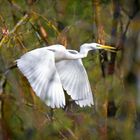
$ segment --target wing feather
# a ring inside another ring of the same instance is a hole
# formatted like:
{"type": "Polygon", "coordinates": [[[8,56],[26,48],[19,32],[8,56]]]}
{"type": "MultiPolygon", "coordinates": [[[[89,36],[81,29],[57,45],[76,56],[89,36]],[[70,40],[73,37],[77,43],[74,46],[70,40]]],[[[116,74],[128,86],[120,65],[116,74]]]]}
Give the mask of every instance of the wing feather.
{"type": "Polygon", "coordinates": [[[75,102],[82,107],[85,106],[90,106],[94,104],[93,102],[93,98],[89,82],[87,74],[85,69],[82,63],[81,59],[76,59],[78,60],[63,60],[56,63],[56,68],[59,74],[61,82],[63,86],[63,87],[75,102]]]}
{"type": "Polygon", "coordinates": [[[41,49],[36,49],[25,54],[19,59],[17,61],[17,65],[20,70],[23,74],[28,80],[31,86],[37,95],[38,96],[49,106],[53,107],[51,108],[58,107],[64,107],[65,103],[65,99],[63,90],[59,75],[58,76],[58,72],[56,70],[54,56],[53,52],[50,51],[44,48],[39,48],[41,49]]]}

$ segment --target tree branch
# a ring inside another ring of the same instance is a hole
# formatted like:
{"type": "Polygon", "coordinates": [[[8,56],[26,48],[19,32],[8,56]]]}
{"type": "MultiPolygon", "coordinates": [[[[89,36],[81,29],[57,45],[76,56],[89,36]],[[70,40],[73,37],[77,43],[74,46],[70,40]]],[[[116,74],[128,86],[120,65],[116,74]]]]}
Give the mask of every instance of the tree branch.
{"type": "Polygon", "coordinates": [[[3,37],[0,42],[0,47],[4,44],[11,35],[15,33],[20,26],[29,18],[29,15],[27,14],[25,14],[14,27],[8,34],[8,35],[3,36],[3,37]]]}

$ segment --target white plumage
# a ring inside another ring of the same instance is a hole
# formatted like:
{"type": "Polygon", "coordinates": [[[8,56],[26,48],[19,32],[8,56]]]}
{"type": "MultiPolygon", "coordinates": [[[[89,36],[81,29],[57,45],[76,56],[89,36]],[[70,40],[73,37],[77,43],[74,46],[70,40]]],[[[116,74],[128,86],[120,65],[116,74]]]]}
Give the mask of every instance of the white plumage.
{"type": "Polygon", "coordinates": [[[53,45],[48,47],[40,48],[31,51],[24,54],[21,58],[17,60],[17,65],[20,70],[23,74],[28,80],[32,88],[36,94],[38,96],[49,106],[53,108],[57,107],[57,108],[66,106],[65,105],[65,98],[63,88],[64,88],[71,97],[80,107],[89,106],[93,105],[93,98],[87,74],[85,69],[82,63],[81,58],[82,58],[86,57],[89,50],[102,49],[112,49],[112,47],[106,47],[99,44],[93,43],[88,43],[90,44],[85,44],[81,46],[80,53],[76,51],[72,50],[67,50],[64,46],[60,45],[53,45]]]}

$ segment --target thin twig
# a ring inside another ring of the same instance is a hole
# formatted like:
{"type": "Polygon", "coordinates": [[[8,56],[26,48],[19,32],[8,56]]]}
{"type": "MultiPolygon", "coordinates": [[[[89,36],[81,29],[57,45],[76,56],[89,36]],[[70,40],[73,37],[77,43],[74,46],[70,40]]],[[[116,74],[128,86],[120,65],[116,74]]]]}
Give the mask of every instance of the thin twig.
{"type": "Polygon", "coordinates": [[[36,105],[35,107],[35,105],[28,102],[22,102],[27,106],[33,108],[35,110],[36,110],[42,114],[48,119],[46,120],[52,121],[49,115],[45,112],[38,109],[36,105]]]}
{"type": "Polygon", "coordinates": [[[38,30],[33,24],[32,22],[28,22],[31,24],[32,28],[35,32],[38,40],[41,45],[42,45],[42,41],[40,40],[42,40],[38,30]]]}
{"type": "MultiPolygon", "coordinates": [[[[58,34],[60,34],[56,27],[55,26],[55,25],[51,23],[48,19],[40,14],[33,11],[31,11],[30,14],[35,14],[39,17],[40,17],[44,20],[46,21],[47,25],[51,28],[58,34]]],[[[8,1],[12,7],[22,14],[23,16],[26,12],[27,14],[27,11],[23,11],[21,7],[11,0],[8,0],[8,1]]],[[[28,22],[32,25],[32,27],[35,31],[35,32],[40,44],[42,45],[42,41],[44,41],[44,40],[40,34],[39,30],[35,27],[31,21],[28,22]]]]}
{"type": "Polygon", "coordinates": [[[22,25],[25,20],[26,22],[26,19],[30,16],[27,14],[25,14],[21,19],[10,32],[9,34],[14,34],[12,33],[16,32],[17,29],[22,25]]]}
{"type": "Polygon", "coordinates": [[[121,47],[123,44],[126,38],[126,35],[129,28],[129,26],[131,22],[137,14],[138,13],[140,9],[138,8],[134,11],[132,15],[129,15],[128,11],[126,10],[122,7],[121,8],[121,9],[128,17],[129,18],[124,30],[120,38],[119,42],[117,46],[117,49],[121,49],[121,47]]]}
{"type": "Polygon", "coordinates": [[[12,34],[16,32],[19,27],[29,18],[29,15],[27,14],[25,14],[14,27],[8,34],[8,35],[3,36],[3,37],[0,42],[0,48],[4,43],[12,34]]]}
{"type": "Polygon", "coordinates": [[[34,11],[31,12],[34,14],[35,14],[40,17],[46,21],[48,26],[51,27],[59,36],[60,33],[56,27],[54,26],[56,25],[54,25],[45,17],[38,13],[34,11]]]}
{"type": "Polygon", "coordinates": [[[4,72],[5,77],[6,76],[10,70],[11,70],[18,67],[17,66],[16,61],[15,60],[14,64],[13,64],[7,68],[6,69],[4,72]]]}

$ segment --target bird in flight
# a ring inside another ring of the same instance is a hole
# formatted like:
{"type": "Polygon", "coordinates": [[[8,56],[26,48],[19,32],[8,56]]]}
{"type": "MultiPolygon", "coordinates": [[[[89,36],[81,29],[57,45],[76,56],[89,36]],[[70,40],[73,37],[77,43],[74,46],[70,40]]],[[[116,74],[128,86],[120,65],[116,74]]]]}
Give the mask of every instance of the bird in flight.
{"type": "Polygon", "coordinates": [[[81,59],[86,57],[89,51],[92,50],[103,49],[113,51],[115,51],[113,47],[101,45],[102,44],[92,43],[86,43],[80,46],[80,53],[75,50],[71,50],[67,49],[62,45],[57,44],[46,47],[40,48],[35,49],[26,53],[19,58],[19,59],[15,61],[17,62],[17,66],[19,69],[28,80],[32,88],[36,94],[42,100],[49,106],[52,108],[57,108],[64,107],[66,103],[65,104],[65,99],[64,90],[68,93],[75,102],[77,104],[81,107],[94,105],[92,92],[86,71],[84,67],[81,59]]]}

